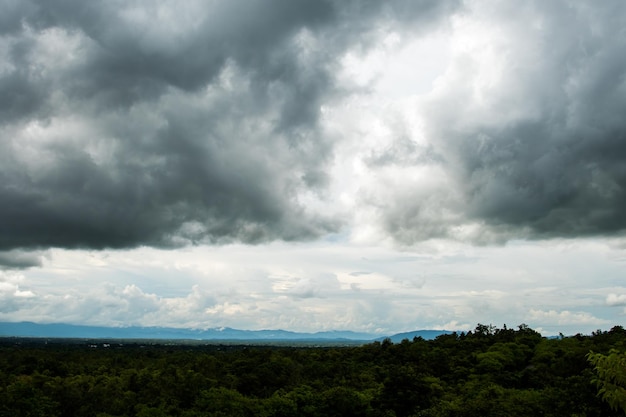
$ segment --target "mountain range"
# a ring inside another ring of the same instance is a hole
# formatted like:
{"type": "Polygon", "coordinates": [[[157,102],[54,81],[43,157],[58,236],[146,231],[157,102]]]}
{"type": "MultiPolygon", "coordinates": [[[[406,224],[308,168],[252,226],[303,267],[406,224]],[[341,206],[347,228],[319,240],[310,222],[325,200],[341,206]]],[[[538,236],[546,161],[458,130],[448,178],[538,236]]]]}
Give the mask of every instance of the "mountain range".
{"type": "Polygon", "coordinates": [[[27,322],[0,322],[0,337],[70,338],[103,339],[158,339],[181,340],[234,341],[356,341],[370,342],[388,339],[395,343],[407,339],[411,340],[415,337],[421,337],[427,340],[433,339],[440,335],[452,332],[444,330],[419,330],[385,336],[368,333],[348,331],[327,331],[311,333],[295,332],[283,330],[242,330],[225,327],[204,329],[193,329],[162,327],[141,327],[137,326],[119,327],[88,326],[58,323],[42,324],[27,322]]]}

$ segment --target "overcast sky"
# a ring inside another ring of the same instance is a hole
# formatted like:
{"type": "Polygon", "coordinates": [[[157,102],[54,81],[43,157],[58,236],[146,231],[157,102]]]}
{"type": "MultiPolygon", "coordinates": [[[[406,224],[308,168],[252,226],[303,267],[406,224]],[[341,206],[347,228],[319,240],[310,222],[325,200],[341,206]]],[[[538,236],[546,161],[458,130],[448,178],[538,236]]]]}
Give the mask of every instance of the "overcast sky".
{"type": "Polygon", "coordinates": [[[349,330],[389,333],[418,329],[472,330],[477,323],[514,326],[524,323],[546,334],[589,332],[626,323],[626,3],[622,0],[587,1],[267,0],[109,0],[1,0],[0,5],[0,321],[60,322],[91,325],[265,328],[300,331],[349,330]]]}

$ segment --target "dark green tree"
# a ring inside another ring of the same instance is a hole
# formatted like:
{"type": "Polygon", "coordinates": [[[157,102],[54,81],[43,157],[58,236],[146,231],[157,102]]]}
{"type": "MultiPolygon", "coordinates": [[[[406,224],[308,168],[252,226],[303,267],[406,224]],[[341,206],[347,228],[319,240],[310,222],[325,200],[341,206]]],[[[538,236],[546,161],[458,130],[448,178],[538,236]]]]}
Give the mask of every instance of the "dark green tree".
{"type": "Polygon", "coordinates": [[[621,353],[613,348],[607,355],[591,352],[586,357],[594,367],[596,375],[593,380],[596,384],[599,390],[599,395],[614,409],[620,409],[626,413],[626,353],[621,353]]]}

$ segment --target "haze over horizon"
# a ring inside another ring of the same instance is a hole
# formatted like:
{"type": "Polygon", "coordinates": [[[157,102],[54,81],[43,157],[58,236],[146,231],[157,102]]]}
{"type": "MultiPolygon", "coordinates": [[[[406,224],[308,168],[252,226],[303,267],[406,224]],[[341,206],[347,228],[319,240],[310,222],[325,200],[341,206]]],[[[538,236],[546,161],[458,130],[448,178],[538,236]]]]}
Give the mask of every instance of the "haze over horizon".
{"type": "Polygon", "coordinates": [[[418,329],[472,330],[478,323],[513,326],[524,323],[546,335],[587,333],[625,323],[626,311],[626,2],[613,0],[594,3],[571,0],[512,2],[461,0],[301,0],[199,1],[147,0],[82,2],[77,0],[3,0],[0,11],[0,321],[120,326],[221,327],[315,332],[335,329],[389,334],[418,329]]]}

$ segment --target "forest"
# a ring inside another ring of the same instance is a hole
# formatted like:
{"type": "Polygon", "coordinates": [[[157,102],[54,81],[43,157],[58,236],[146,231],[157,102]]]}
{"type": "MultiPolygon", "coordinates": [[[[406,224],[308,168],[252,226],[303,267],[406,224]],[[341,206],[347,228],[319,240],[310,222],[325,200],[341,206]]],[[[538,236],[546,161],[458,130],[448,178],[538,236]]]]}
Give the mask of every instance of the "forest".
{"type": "Polygon", "coordinates": [[[473,331],[442,335],[433,340],[417,338],[396,343],[386,340],[358,346],[282,346],[147,343],[140,341],[129,342],[79,341],[68,342],[5,338],[0,342],[0,416],[77,416],[101,417],[124,416],[151,417],[242,416],[280,417],[349,416],[354,417],[465,416],[469,417],[552,416],[603,417],[624,416],[624,352],[626,348],[626,331],[620,326],[586,335],[547,338],[525,325],[512,328],[478,324],[473,331]]]}

